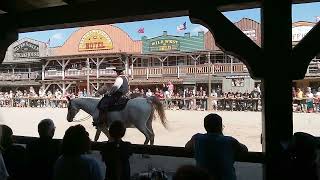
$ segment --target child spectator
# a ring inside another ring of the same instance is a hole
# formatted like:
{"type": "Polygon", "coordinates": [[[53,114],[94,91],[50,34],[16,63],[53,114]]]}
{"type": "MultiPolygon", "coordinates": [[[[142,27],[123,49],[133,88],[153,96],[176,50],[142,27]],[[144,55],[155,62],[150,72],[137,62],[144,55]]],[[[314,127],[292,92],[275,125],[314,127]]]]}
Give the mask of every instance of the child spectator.
{"type": "Polygon", "coordinates": [[[122,141],[122,139],[125,134],[126,130],[122,122],[118,121],[114,121],[110,126],[109,131],[110,137],[109,141],[105,144],[102,153],[103,161],[105,162],[106,166],[106,180],[130,180],[130,167],[129,158],[132,154],[130,147],[131,147],[131,143],[122,141]]]}

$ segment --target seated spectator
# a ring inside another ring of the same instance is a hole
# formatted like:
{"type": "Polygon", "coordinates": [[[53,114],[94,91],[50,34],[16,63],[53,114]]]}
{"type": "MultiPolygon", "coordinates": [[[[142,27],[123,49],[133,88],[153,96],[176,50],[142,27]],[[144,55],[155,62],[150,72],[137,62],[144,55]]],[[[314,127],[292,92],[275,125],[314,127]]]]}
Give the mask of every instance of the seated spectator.
{"type": "Polygon", "coordinates": [[[1,139],[1,149],[5,165],[8,171],[9,175],[9,180],[16,180],[25,179],[25,167],[26,169],[25,162],[25,149],[23,146],[15,145],[14,146],[12,137],[13,133],[11,128],[5,125],[1,125],[2,134],[1,139]]]}
{"type": "Polygon", "coordinates": [[[215,180],[236,180],[236,176],[234,167],[235,157],[244,153],[249,152],[246,146],[238,142],[234,137],[224,136],[222,130],[223,130],[222,119],[219,115],[213,113],[208,115],[204,119],[204,126],[207,132],[206,134],[195,134],[191,139],[186,145],[186,149],[194,152],[195,159],[198,166],[207,170],[210,174],[215,180]]]}
{"type": "Polygon", "coordinates": [[[131,143],[122,141],[122,138],[125,134],[126,130],[122,122],[118,121],[114,121],[110,126],[109,130],[110,138],[109,140],[104,146],[102,154],[103,159],[106,165],[106,180],[110,180],[109,179],[113,180],[117,179],[118,180],[129,180],[130,178],[130,167],[129,158],[132,154],[131,150],[130,149],[131,143]]]}
{"type": "Polygon", "coordinates": [[[90,145],[91,141],[88,133],[82,125],[76,125],[68,128],[65,133],[62,144],[62,154],[56,162],[54,169],[53,179],[58,180],[72,180],[70,179],[79,180],[103,180],[103,175],[97,161],[87,155],[90,149],[90,145]]]}
{"type": "Polygon", "coordinates": [[[287,179],[296,180],[304,179],[313,180],[317,180],[319,179],[318,175],[317,154],[317,149],[319,145],[319,143],[317,139],[313,136],[309,134],[301,132],[296,132],[293,137],[292,141],[289,144],[288,149],[288,153],[290,158],[289,165],[289,173],[291,177],[287,179]]]}
{"type": "Polygon", "coordinates": [[[43,119],[38,125],[38,131],[40,138],[32,142],[26,146],[27,158],[27,162],[29,171],[29,179],[36,179],[43,180],[41,179],[51,180],[53,175],[53,169],[55,161],[57,160],[60,154],[60,143],[52,139],[54,135],[55,131],[55,125],[51,119],[43,119]],[[33,171],[36,170],[36,173],[33,171]]]}
{"type": "Polygon", "coordinates": [[[213,180],[210,176],[207,171],[198,167],[191,165],[185,165],[180,167],[179,167],[173,177],[172,180],[213,180]]]}
{"type": "Polygon", "coordinates": [[[9,175],[6,168],[3,157],[1,151],[0,152],[0,179],[3,180],[7,180],[9,176],[9,175]]]}

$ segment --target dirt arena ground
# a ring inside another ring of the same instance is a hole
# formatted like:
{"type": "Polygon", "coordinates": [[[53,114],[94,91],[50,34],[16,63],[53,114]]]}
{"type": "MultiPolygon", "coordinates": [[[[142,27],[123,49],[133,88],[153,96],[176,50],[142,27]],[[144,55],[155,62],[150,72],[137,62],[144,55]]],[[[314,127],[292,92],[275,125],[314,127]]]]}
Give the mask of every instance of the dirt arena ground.
{"type": "MultiPolygon", "coordinates": [[[[9,125],[13,130],[15,135],[38,136],[37,131],[37,125],[40,120],[46,118],[50,118],[54,120],[56,127],[56,131],[55,138],[62,138],[66,129],[70,126],[80,123],[85,126],[91,137],[93,139],[96,131],[92,124],[92,119],[82,122],[67,122],[66,119],[67,109],[54,108],[0,108],[0,122],[9,125]]],[[[184,146],[193,134],[200,132],[204,132],[203,123],[203,118],[210,112],[200,111],[173,111],[171,110],[166,112],[168,123],[168,129],[165,129],[159,121],[155,120],[153,123],[154,130],[156,135],[155,140],[155,144],[159,145],[178,146],[184,146]]],[[[233,136],[246,145],[247,145],[250,151],[261,151],[260,137],[262,124],[261,121],[261,112],[216,112],[222,116],[225,128],[223,132],[227,135],[233,136]]],[[[294,130],[307,132],[320,137],[320,114],[298,114],[294,113],[294,130]]],[[[133,143],[142,144],[144,140],[144,136],[137,129],[131,128],[127,130],[125,139],[133,143]]],[[[81,112],[76,117],[76,119],[87,117],[87,113],[79,111],[81,112]]],[[[103,133],[100,137],[99,141],[108,140],[103,133]]]]}
{"type": "MultiPolygon", "coordinates": [[[[70,126],[80,123],[85,126],[92,140],[96,131],[92,124],[92,119],[82,122],[66,122],[67,109],[37,108],[0,108],[0,122],[9,125],[13,130],[15,135],[34,136],[38,136],[37,131],[37,125],[40,120],[46,118],[50,118],[54,120],[56,127],[56,131],[55,138],[62,138],[66,129],[70,126]]],[[[171,111],[166,111],[169,129],[165,129],[158,120],[154,121],[153,125],[156,136],[155,139],[155,144],[159,145],[176,146],[184,146],[193,134],[200,132],[205,132],[203,126],[203,118],[210,112],[200,111],[171,111]]],[[[223,117],[224,129],[224,134],[233,136],[246,145],[250,151],[262,151],[260,140],[261,129],[262,125],[260,112],[216,112],[223,117]]],[[[184,164],[195,164],[194,160],[189,158],[183,158],[159,156],[152,156],[146,159],[138,155],[134,155],[130,160],[132,174],[145,171],[154,168],[158,168],[167,172],[173,173],[178,167],[184,164]]],[[[316,136],[320,136],[320,114],[300,114],[294,113],[294,132],[301,131],[310,133],[316,136]]],[[[238,180],[255,180],[262,179],[262,165],[253,163],[241,163],[237,162],[235,166],[238,180]]],[[[137,129],[129,128],[124,139],[133,143],[142,144],[144,140],[144,137],[137,129]]],[[[79,119],[89,116],[84,112],[80,111],[76,118],[79,119]]],[[[104,172],[105,167],[97,153],[93,157],[100,159],[101,167],[104,172]]],[[[108,139],[102,134],[99,140],[100,142],[108,139]]]]}

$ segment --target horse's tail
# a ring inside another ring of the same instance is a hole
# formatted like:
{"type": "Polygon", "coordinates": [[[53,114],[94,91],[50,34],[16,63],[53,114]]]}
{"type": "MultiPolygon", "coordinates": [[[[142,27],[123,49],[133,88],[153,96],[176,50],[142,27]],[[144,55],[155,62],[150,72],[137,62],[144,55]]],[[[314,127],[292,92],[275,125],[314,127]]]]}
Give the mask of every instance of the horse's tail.
{"type": "Polygon", "coordinates": [[[147,98],[153,107],[151,115],[152,116],[154,115],[154,111],[156,110],[158,114],[162,124],[166,129],[167,127],[167,120],[165,114],[164,108],[162,104],[158,98],[154,96],[152,96],[147,98]]]}

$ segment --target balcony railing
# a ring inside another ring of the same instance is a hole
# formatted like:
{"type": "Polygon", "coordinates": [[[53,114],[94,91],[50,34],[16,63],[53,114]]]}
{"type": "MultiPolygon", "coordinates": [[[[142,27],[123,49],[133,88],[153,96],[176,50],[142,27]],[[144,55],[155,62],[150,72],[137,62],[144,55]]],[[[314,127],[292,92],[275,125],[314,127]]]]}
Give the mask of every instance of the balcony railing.
{"type": "Polygon", "coordinates": [[[16,73],[9,72],[11,73],[6,72],[2,72],[2,74],[0,71],[0,80],[3,81],[11,81],[28,80],[35,80],[40,77],[40,72],[36,72],[38,71],[34,72],[14,72],[16,73]]]}
{"type": "MultiPolygon", "coordinates": [[[[131,68],[129,75],[134,78],[144,78],[149,79],[147,78],[164,77],[178,77],[176,78],[192,76],[191,77],[211,74],[232,73],[232,72],[236,73],[247,72],[246,66],[241,63],[232,64],[226,64],[220,63],[218,64],[210,64],[212,65],[205,64],[199,65],[193,66],[195,65],[190,65],[155,67],[134,67],[132,72],[131,68]]],[[[65,70],[65,77],[68,78],[83,77],[88,75],[93,77],[98,76],[98,77],[109,76],[115,76],[115,72],[111,69],[98,69],[98,73],[96,69],[88,69],[90,70],[84,69],[80,70],[76,69],[71,69],[65,70]]],[[[44,74],[47,79],[59,77],[63,77],[63,72],[60,70],[47,70],[44,74]]]]}

